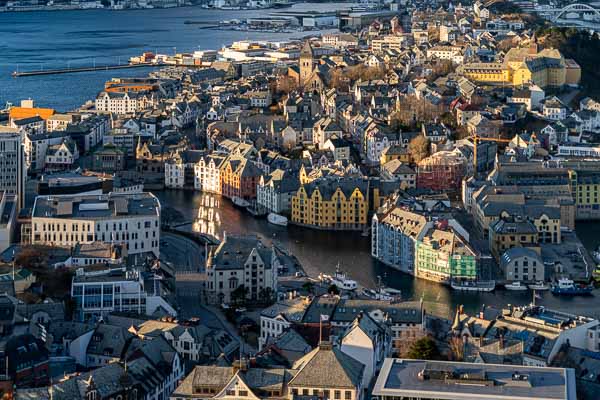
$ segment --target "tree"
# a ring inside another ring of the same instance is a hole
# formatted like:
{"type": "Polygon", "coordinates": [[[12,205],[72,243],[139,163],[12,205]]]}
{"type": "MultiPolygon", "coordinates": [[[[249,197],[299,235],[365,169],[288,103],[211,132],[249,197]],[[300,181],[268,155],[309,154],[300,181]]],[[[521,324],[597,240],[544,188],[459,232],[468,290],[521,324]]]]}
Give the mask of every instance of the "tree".
{"type": "Polygon", "coordinates": [[[454,361],[463,361],[464,359],[464,353],[465,345],[461,337],[452,336],[449,342],[450,353],[454,361]]]}
{"type": "Polygon", "coordinates": [[[342,92],[347,92],[349,89],[349,81],[345,75],[344,71],[340,67],[332,70],[329,74],[329,84],[330,88],[335,88],[342,92]]]}
{"type": "Polygon", "coordinates": [[[280,75],[277,80],[276,87],[276,91],[279,93],[288,94],[298,88],[298,83],[296,80],[289,76],[285,75],[280,75]]]}
{"type": "Polygon", "coordinates": [[[413,343],[409,350],[407,354],[407,358],[412,359],[435,360],[440,358],[440,353],[438,348],[436,344],[432,338],[428,337],[425,337],[420,339],[413,343]]]}
{"type": "Polygon", "coordinates": [[[302,289],[309,293],[309,294],[313,294],[314,290],[314,285],[312,282],[308,281],[302,285],[302,289]]]}
{"type": "Polygon", "coordinates": [[[48,252],[51,251],[49,248],[45,248],[41,246],[28,246],[30,247],[23,248],[21,252],[18,253],[15,259],[15,264],[28,269],[33,270],[40,268],[46,268],[48,261],[48,252]]]}
{"type": "Polygon", "coordinates": [[[408,151],[414,163],[418,163],[429,155],[429,148],[430,144],[429,139],[422,135],[419,135],[412,139],[408,146],[408,151]]]}
{"type": "Polygon", "coordinates": [[[264,304],[268,304],[272,302],[273,300],[273,291],[270,287],[266,287],[266,288],[261,289],[259,293],[259,297],[260,301],[264,304]]]}
{"type": "Polygon", "coordinates": [[[435,81],[437,78],[445,76],[455,71],[455,67],[451,60],[438,60],[433,64],[432,73],[428,76],[427,81],[431,82],[435,81]]]}
{"type": "Polygon", "coordinates": [[[339,295],[340,293],[339,289],[336,285],[332,284],[328,287],[328,293],[334,295],[339,295]]]}
{"type": "Polygon", "coordinates": [[[231,293],[231,300],[233,304],[238,305],[244,304],[246,300],[249,289],[244,286],[245,285],[241,285],[234,289],[231,293]]]}

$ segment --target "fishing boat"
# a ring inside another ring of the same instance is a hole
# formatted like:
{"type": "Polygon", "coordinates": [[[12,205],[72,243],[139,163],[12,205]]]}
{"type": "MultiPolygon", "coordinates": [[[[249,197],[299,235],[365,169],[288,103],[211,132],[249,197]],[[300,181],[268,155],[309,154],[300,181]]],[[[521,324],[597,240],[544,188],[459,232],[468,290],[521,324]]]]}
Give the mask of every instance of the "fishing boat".
{"type": "Polygon", "coordinates": [[[245,200],[240,197],[236,196],[233,196],[231,200],[234,205],[238,207],[245,208],[251,205],[248,201],[245,200]]]}
{"type": "Polygon", "coordinates": [[[489,280],[485,281],[451,281],[451,288],[455,290],[461,291],[482,292],[490,292],[494,290],[496,285],[495,280],[489,280]]]}
{"type": "Polygon", "coordinates": [[[353,290],[357,289],[358,285],[356,281],[348,278],[346,274],[340,271],[339,265],[337,265],[335,274],[331,278],[331,283],[336,286],[340,289],[345,290],[353,290]]]}
{"type": "Polygon", "coordinates": [[[588,295],[592,293],[593,287],[590,285],[580,284],[576,284],[573,280],[566,278],[561,278],[551,286],[551,290],[552,294],[566,296],[571,296],[588,295]]]}
{"type": "Polygon", "coordinates": [[[287,226],[288,224],[288,219],[284,216],[274,213],[269,213],[267,217],[267,221],[272,224],[282,226],[287,226]]]}
{"type": "Polygon", "coordinates": [[[521,281],[517,281],[507,284],[504,285],[504,286],[507,290],[516,291],[523,291],[528,289],[528,287],[520,282],[521,281]]]}
{"type": "Polygon", "coordinates": [[[549,290],[550,286],[542,281],[538,281],[533,284],[528,285],[529,289],[537,291],[544,291],[549,290]]]}

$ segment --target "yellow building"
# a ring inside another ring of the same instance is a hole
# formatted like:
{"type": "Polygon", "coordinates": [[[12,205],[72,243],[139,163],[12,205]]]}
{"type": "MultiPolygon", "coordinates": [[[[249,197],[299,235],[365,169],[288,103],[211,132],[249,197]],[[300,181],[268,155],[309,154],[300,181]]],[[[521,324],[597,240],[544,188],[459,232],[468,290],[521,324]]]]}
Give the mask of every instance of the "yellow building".
{"type": "Polygon", "coordinates": [[[390,161],[397,159],[404,163],[411,163],[411,158],[407,148],[399,144],[395,144],[389,146],[383,150],[380,159],[380,166],[382,166],[390,161]]]}
{"type": "Polygon", "coordinates": [[[573,170],[569,170],[569,175],[571,192],[576,205],[576,219],[596,219],[600,218],[600,176],[593,173],[577,172],[573,170]]]}
{"type": "Polygon", "coordinates": [[[533,83],[543,88],[550,87],[560,87],[566,85],[578,85],[581,77],[581,70],[578,64],[572,59],[565,59],[558,49],[545,49],[538,52],[537,45],[526,48],[513,48],[507,52],[502,63],[468,63],[459,67],[457,71],[468,78],[483,83],[519,86],[533,83]]]}
{"type": "Polygon", "coordinates": [[[291,199],[292,208],[291,219],[293,223],[319,229],[332,230],[360,230],[365,228],[368,223],[369,200],[368,196],[369,190],[368,180],[353,178],[340,179],[336,178],[322,178],[302,185],[291,199]]]}

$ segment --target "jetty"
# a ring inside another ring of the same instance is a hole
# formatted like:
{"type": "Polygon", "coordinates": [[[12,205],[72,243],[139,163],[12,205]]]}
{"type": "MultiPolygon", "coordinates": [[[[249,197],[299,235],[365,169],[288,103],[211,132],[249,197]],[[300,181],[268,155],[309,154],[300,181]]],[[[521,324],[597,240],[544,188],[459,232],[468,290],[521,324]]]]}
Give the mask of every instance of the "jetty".
{"type": "Polygon", "coordinates": [[[162,67],[166,64],[158,63],[136,63],[134,64],[109,65],[97,66],[66,68],[60,68],[26,71],[14,71],[12,74],[13,77],[23,77],[45,75],[65,74],[72,73],[89,72],[111,70],[126,69],[148,67],[162,67]]]}

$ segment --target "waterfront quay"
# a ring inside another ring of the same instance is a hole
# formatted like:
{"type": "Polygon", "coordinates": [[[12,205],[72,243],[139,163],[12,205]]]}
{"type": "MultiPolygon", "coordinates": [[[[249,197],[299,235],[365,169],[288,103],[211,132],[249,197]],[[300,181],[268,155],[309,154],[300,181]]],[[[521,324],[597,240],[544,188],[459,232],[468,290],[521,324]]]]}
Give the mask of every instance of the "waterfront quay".
{"type": "Polygon", "coordinates": [[[47,75],[66,74],[82,72],[88,72],[105,71],[136,68],[147,67],[161,67],[161,64],[145,63],[139,63],[137,64],[115,65],[104,65],[84,67],[52,69],[24,71],[15,71],[11,74],[13,78],[47,75]]]}

